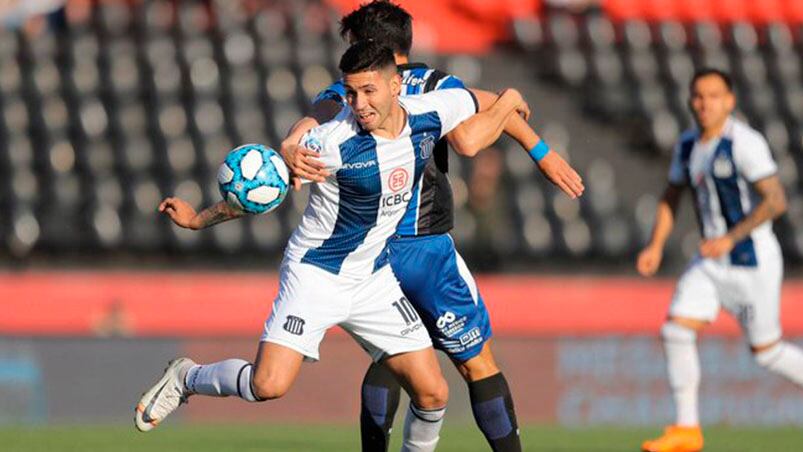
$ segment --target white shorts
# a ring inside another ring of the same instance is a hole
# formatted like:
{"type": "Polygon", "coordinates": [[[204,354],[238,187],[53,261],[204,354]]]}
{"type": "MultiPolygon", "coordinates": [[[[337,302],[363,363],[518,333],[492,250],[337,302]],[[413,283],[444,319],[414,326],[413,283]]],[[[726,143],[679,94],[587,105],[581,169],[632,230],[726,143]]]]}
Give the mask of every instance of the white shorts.
{"type": "Polygon", "coordinates": [[[286,346],[303,354],[307,360],[319,360],[319,345],[328,329],[338,324],[348,332],[366,351],[375,362],[384,357],[424,349],[432,345],[427,331],[415,310],[403,294],[390,266],[385,266],[364,280],[354,280],[335,275],[310,264],[284,261],[280,270],[280,287],[261,340],[286,346]]]}
{"type": "Polygon", "coordinates": [[[733,266],[722,261],[695,257],[685,271],[678,282],[669,311],[670,316],[684,317],[706,321],[715,321],[721,305],[738,320],[751,345],[765,345],[780,339],[782,334],[780,323],[780,299],[783,271],[783,262],[780,248],[775,241],[756,246],[758,267],[733,266]]]}

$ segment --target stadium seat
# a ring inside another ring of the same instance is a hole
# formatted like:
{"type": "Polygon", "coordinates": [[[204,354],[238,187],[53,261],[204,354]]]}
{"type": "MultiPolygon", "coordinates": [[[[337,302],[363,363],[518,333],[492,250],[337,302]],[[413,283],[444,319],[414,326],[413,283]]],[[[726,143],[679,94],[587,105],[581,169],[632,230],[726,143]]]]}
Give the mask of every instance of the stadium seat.
{"type": "MultiPolygon", "coordinates": [[[[214,174],[227,151],[246,140],[276,145],[296,119],[309,108],[309,99],[339,76],[336,64],[347,46],[338,34],[335,13],[318,1],[255,4],[253,12],[229,1],[183,2],[156,0],[146,2],[100,2],[90,17],[68,18],[66,29],[30,37],[24,32],[0,29],[0,142],[0,207],[10,214],[0,219],[1,247],[23,257],[40,250],[57,253],[80,248],[106,257],[122,251],[157,257],[166,252],[209,257],[231,256],[248,248],[275,256],[298,220],[306,198],[294,194],[274,213],[201,233],[178,229],[153,211],[163,195],[176,194],[200,206],[220,200],[214,174]],[[64,218],[64,228],[53,228],[52,218],[64,218]]],[[[586,113],[633,140],[633,153],[647,146],[654,157],[666,158],[679,132],[691,124],[686,87],[695,69],[707,65],[733,71],[742,112],[764,132],[780,164],[782,182],[791,190],[801,190],[803,106],[803,27],[789,17],[803,17],[799,2],[727,0],[701,3],[690,0],[615,0],[587,12],[556,7],[520,14],[509,25],[531,71],[558,81],[561,96],[576,100],[586,113]]],[[[628,202],[618,194],[639,189],[597,160],[582,168],[589,188],[580,203],[569,201],[546,182],[516,144],[507,144],[501,165],[506,183],[500,191],[500,229],[512,238],[499,244],[483,237],[484,220],[472,208],[468,194],[473,162],[452,158],[450,174],[458,216],[455,236],[468,253],[483,249],[476,242],[492,241],[490,254],[512,260],[556,257],[572,262],[591,256],[615,263],[632,254],[653,220],[643,218],[649,198],[628,202]]],[[[469,86],[484,86],[487,68],[474,56],[415,53],[435,66],[460,75],[469,86]]],[[[563,152],[570,148],[568,125],[537,124],[551,146],[563,152]]],[[[803,234],[783,236],[784,250],[803,257],[803,234]]],[[[524,89],[543,93],[542,80],[520,81],[524,89]]],[[[489,6],[476,3],[464,11],[482,11],[489,6]]],[[[791,232],[799,218],[787,220],[791,232]]]]}

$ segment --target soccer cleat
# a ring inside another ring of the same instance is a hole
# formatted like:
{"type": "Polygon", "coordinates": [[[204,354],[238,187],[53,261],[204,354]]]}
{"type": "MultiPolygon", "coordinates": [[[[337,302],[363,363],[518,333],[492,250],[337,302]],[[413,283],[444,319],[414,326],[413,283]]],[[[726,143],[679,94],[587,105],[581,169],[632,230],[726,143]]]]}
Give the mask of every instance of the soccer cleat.
{"type": "Polygon", "coordinates": [[[642,445],[642,452],[700,452],[703,448],[703,437],[702,432],[699,426],[694,427],[670,426],[665,429],[664,433],[661,437],[651,440],[645,441],[642,445]]]}
{"type": "Polygon", "coordinates": [[[147,391],[142,396],[135,409],[135,424],[137,429],[142,432],[147,432],[154,428],[179,406],[186,402],[191,393],[185,388],[184,379],[188,370],[196,363],[188,358],[178,358],[169,362],[161,379],[147,391]]]}

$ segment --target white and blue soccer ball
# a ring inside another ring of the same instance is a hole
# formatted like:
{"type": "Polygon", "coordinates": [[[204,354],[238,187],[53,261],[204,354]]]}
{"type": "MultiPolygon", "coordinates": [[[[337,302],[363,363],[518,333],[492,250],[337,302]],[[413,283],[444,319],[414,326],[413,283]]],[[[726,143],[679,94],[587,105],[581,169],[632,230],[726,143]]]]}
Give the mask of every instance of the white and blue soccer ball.
{"type": "Polygon", "coordinates": [[[246,144],[236,148],[229,153],[219,168],[217,178],[221,195],[232,206],[245,212],[253,214],[259,214],[271,211],[278,207],[284,199],[289,189],[289,170],[280,155],[272,149],[259,144],[246,144]]]}

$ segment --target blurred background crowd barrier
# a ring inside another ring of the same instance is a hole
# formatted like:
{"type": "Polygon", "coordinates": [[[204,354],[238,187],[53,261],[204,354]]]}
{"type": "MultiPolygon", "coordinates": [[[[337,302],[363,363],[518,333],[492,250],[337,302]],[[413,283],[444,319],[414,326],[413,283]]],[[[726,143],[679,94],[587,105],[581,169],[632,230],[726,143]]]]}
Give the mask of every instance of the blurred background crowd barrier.
{"type": "MultiPolygon", "coordinates": [[[[167,358],[186,353],[208,360],[236,354],[250,359],[277,286],[274,269],[306,203],[306,192],[292,193],[278,211],[193,232],[176,228],[155,211],[162,196],[177,195],[200,207],[220,200],[214,173],[228,150],[247,141],[277,146],[292,123],[308,111],[311,97],[338,77],[336,66],[345,47],[337,32],[337,19],[360,2],[347,0],[262,1],[258,0],[18,1],[0,4],[0,282],[0,422],[127,421],[133,401],[167,358]],[[91,397],[98,388],[115,397],[91,397]]],[[[468,85],[494,90],[513,85],[522,91],[533,109],[532,125],[583,174],[588,191],[576,202],[550,187],[523,151],[506,139],[472,160],[451,156],[449,173],[456,201],[455,241],[477,278],[494,320],[498,353],[525,420],[568,424],[666,423],[671,412],[657,334],[673,287],[672,280],[638,281],[632,269],[635,255],[648,237],[674,140],[692,121],[687,108],[687,86],[696,67],[709,65],[733,72],[741,116],[767,136],[789,199],[789,211],[776,225],[786,259],[788,280],[783,299],[785,333],[803,338],[803,206],[803,2],[776,0],[661,0],[555,1],[401,0],[414,17],[414,58],[461,77],[468,85]]],[[[802,424],[801,394],[794,387],[762,372],[753,364],[732,320],[722,319],[703,344],[703,422],[802,424]]],[[[358,384],[368,359],[345,336],[335,331],[325,343],[322,363],[308,366],[290,397],[264,409],[227,403],[227,411],[207,410],[209,401],[195,401],[180,415],[189,420],[263,419],[267,418],[356,422],[358,384]]],[[[679,224],[669,244],[662,277],[676,276],[700,240],[687,198],[679,224]]],[[[470,413],[451,365],[445,364],[456,400],[450,416],[470,413]]]]}

